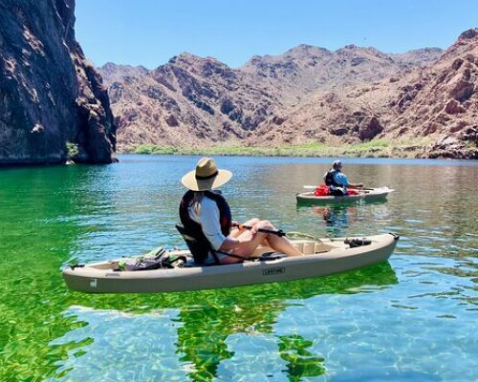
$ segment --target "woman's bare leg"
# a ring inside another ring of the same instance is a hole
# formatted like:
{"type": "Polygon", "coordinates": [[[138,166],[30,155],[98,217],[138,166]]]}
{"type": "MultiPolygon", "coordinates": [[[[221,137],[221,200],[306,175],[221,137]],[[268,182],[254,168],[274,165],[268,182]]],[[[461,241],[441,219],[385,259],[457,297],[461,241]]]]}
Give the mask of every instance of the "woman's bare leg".
{"type": "MultiPolygon", "coordinates": [[[[230,234],[236,238],[242,237],[249,239],[254,236],[252,240],[245,246],[232,250],[231,253],[242,257],[248,259],[259,245],[269,246],[275,251],[283,253],[289,256],[299,256],[304,255],[292,245],[288,239],[276,235],[259,232],[254,233],[249,230],[244,229],[240,230],[236,229],[230,234]]],[[[245,225],[252,226],[254,230],[261,228],[271,230],[278,230],[268,221],[261,221],[256,218],[243,223],[245,225]]],[[[220,260],[221,264],[230,264],[244,261],[242,259],[224,255],[220,260]]]]}
{"type": "MultiPolygon", "coordinates": [[[[247,259],[252,255],[254,251],[264,240],[266,236],[265,234],[258,234],[256,233],[254,238],[248,245],[231,251],[232,253],[247,259]]],[[[254,235],[251,231],[244,228],[241,229],[237,228],[233,228],[231,231],[230,236],[237,238],[241,237],[243,238],[250,239],[254,235]]],[[[240,258],[237,258],[232,256],[222,255],[220,258],[220,264],[231,264],[240,262],[244,261],[240,258]]],[[[253,218],[241,224],[249,226],[254,226],[261,221],[257,218],[253,218]]]]}
{"type": "MultiPolygon", "coordinates": [[[[289,256],[300,256],[304,254],[295,248],[287,238],[278,236],[273,234],[268,234],[266,240],[270,247],[274,250],[285,254],[289,256]]],[[[261,221],[257,226],[257,228],[261,228],[271,230],[278,230],[268,221],[261,221]]]]}
{"type": "MultiPolygon", "coordinates": [[[[239,238],[245,238],[248,240],[252,239],[248,244],[236,249],[229,251],[233,254],[240,256],[245,259],[251,257],[254,251],[266,238],[267,234],[261,233],[255,233],[255,234],[248,230],[246,230],[236,237],[239,238]]],[[[220,258],[221,264],[229,264],[241,262],[243,261],[243,259],[225,255],[220,258]]]]}

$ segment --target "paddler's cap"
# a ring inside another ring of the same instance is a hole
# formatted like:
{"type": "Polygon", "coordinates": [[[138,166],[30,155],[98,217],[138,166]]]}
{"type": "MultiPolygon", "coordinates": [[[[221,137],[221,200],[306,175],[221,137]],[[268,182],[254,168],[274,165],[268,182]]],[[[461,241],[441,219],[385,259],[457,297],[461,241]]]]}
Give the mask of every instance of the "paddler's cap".
{"type": "Polygon", "coordinates": [[[230,171],[217,168],[215,161],[211,158],[203,157],[198,162],[195,170],[191,171],[182,177],[181,182],[187,188],[193,191],[205,191],[220,187],[226,183],[231,179],[232,175],[230,171]]]}
{"type": "Polygon", "coordinates": [[[334,169],[338,169],[342,168],[342,162],[340,160],[336,160],[332,163],[334,164],[332,165],[334,169]]]}

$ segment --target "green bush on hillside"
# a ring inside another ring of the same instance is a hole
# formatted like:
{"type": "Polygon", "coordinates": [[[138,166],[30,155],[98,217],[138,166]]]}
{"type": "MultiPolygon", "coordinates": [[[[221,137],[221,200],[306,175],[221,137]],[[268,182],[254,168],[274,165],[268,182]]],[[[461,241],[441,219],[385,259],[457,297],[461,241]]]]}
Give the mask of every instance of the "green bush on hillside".
{"type": "Polygon", "coordinates": [[[79,149],[78,144],[70,142],[66,142],[67,156],[67,160],[73,160],[79,153],[79,149]]]}

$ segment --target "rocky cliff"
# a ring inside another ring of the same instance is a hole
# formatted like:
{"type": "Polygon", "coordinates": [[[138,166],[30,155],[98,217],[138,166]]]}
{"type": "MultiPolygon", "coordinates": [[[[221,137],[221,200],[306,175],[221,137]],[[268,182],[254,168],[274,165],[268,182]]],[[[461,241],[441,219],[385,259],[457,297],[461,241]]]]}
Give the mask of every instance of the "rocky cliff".
{"type": "Polygon", "coordinates": [[[80,46],[75,39],[74,26],[74,0],[0,0],[0,165],[63,163],[70,157],[77,162],[96,163],[111,163],[115,145],[115,127],[106,89],[95,69],[85,58],[80,46]]]}
{"type": "Polygon", "coordinates": [[[434,158],[441,157],[478,159],[478,28],[467,31],[461,34],[458,39],[441,57],[436,63],[409,77],[405,86],[401,86],[394,102],[389,105],[393,107],[391,113],[397,116],[387,125],[387,135],[394,138],[408,136],[434,137],[432,143],[425,148],[423,156],[434,158]]]}

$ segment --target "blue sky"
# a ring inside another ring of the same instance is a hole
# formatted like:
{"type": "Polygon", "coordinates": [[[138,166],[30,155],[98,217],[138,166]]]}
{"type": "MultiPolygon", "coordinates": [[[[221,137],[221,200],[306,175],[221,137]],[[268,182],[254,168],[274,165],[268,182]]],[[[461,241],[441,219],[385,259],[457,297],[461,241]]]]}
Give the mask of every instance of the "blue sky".
{"type": "Polygon", "coordinates": [[[88,58],[98,66],[110,61],[120,64],[142,65],[153,68],[165,63],[173,56],[185,51],[201,56],[211,56],[233,67],[239,67],[254,55],[279,54],[302,43],[323,47],[334,50],[346,45],[373,46],[385,52],[396,53],[424,47],[436,47],[445,48],[452,44],[462,31],[478,26],[478,0],[311,0],[134,0],[76,0],[76,35],[88,58]]]}

